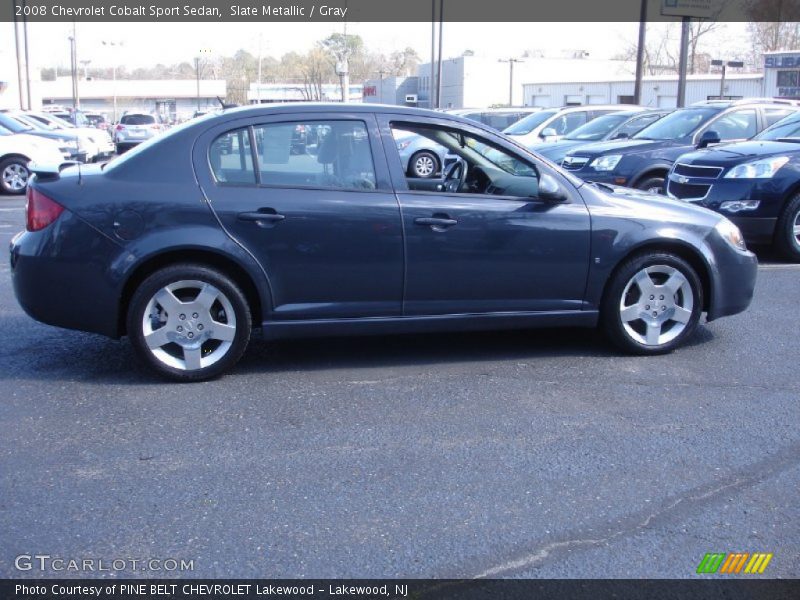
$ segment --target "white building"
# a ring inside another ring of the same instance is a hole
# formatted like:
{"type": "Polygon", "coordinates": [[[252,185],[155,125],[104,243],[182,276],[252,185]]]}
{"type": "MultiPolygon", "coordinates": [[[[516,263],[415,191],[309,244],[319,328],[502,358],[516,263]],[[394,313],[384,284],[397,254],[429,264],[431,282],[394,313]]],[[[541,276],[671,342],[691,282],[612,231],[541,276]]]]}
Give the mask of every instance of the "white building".
{"type": "MultiPolygon", "coordinates": [[[[170,120],[181,119],[191,117],[195,111],[204,111],[221,107],[217,98],[226,99],[226,82],[222,80],[208,80],[202,79],[198,82],[194,79],[168,80],[121,80],[90,79],[78,81],[79,102],[81,110],[105,113],[113,119],[115,103],[117,117],[128,111],[151,113],[157,113],[170,120]]],[[[73,106],[72,81],[70,77],[60,77],[53,81],[42,81],[39,86],[43,105],[53,104],[67,106],[73,106]]]]}
{"type": "MultiPolygon", "coordinates": [[[[510,65],[497,59],[478,56],[461,56],[442,61],[442,88],[440,106],[444,108],[507,106],[509,102],[510,65]]],[[[583,58],[526,58],[514,63],[513,106],[523,105],[523,83],[532,81],[551,82],[573,81],[602,78],[622,78],[633,74],[636,65],[629,61],[583,58]]],[[[422,107],[430,106],[431,90],[431,64],[427,63],[418,66],[418,105],[422,107]]]]}
{"type": "MultiPolygon", "coordinates": [[[[247,99],[249,104],[268,103],[302,102],[314,99],[329,102],[337,102],[342,100],[342,86],[338,84],[321,84],[321,98],[314,98],[315,92],[305,84],[301,82],[254,83],[250,84],[247,94],[247,99]]],[[[362,102],[363,86],[359,84],[351,84],[349,88],[349,102],[362,102]]]]}
{"type": "MultiPolygon", "coordinates": [[[[599,80],[593,77],[585,79],[554,83],[543,81],[523,84],[524,105],[529,106],[540,106],[547,107],[567,105],[596,104],[632,104],[634,95],[634,77],[630,77],[599,80]]],[[[677,106],[678,82],[676,75],[643,77],[640,105],[654,107],[673,108],[677,106]]],[[[727,99],[738,99],[750,97],[773,96],[764,90],[764,77],[760,74],[733,74],[726,77],[723,97],[727,99]]],[[[711,75],[691,75],[687,76],[686,105],[699,101],[720,98],[721,75],[711,75]]]]}
{"type": "Polygon", "coordinates": [[[414,76],[391,76],[377,79],[371,79],[364,82],[363,93],[363,102],[368,103],[391,104],[399,105],[418,106],[418,77],[414,76]]]}
{"type": "Polygon", "coordinates": [[[765,81],[764,88],[773,96],[783,98],[800,99],[800,50],[791,51],[773,52],[765,53],[764,59],[765,81]]]}

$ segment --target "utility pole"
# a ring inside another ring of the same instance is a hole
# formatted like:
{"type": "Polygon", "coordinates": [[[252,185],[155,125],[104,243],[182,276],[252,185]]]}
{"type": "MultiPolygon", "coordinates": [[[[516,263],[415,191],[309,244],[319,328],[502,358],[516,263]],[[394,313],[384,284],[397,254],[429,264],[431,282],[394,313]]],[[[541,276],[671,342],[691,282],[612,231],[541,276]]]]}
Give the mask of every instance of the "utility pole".
{"type": "Polygon", "coordinates": [[[24,110],[25,104],[23,96],[23,80],[22,61],[20,51],[19,32],[18,21],[17,23],[16,13],[14,13],[13,22],[16,56],[18,83],[19,107],[24,110]]]}
{"type": "Polygon", "coordinates": [[[198,55],[194,58],[195,63],[196,79],[196,93],[197,111],[200,112],[201,111],[201,107],[200,82],[200,78],[201,58],[203,54],[210,54],[210,49],[200,49],[198,55]]]}
{"type": "Polygon", "coordinates": [[[685,106],[686,98],[687,61],[688,59],[688,45],[691,17],[682,17],[681,37],[680,44],[679,67],[679,73],[677,97],[677,107],[681,108],[685,106]]]}
{"type": "Polygon", "coordinates": [[[431,109],[435,108],[435,70],[436,48],[436,0],[431,0],[432,13],[431,14],[431,49],[430,72],[430,83],[428,92],[429,100],[429,108],[431,109]]]}
{"type": "Polygon", "coordinates": [[[73,109],[78,109],[80,105],[78,85],[78,71],[76,33],[76,22],[73,20],[72,35],[68,38],[70,42],[70,56],[71,66],[72,88],[73,99],[72,99],[73,109]]]}
{"type": "Polygon", "coordinates": [[[261,103],[261,95],[262,73],[262,39],[263,37],[261,33],[259,33],[258,38],[258,65],[257,88],[257,101],[260,106],[261,103]]]}
{"type": "Polygon", "coordinates": [[[436,100],[436,108],[441,108],[442,76],[442,62],[443,40],[443,30],[444,0],[439,0],[439,39],[438,54],[437,77],[436,100]]]}
{"type": "Polygon", "coordinates": [[[511,58],[506,59],[499,59],[498,62],[505,63],[509,63],[509,107],[513,107],[514,104],[513,99],[513,89],[514,67],[514,63],[520,63],[525,61],[521,59],[511,58]]]}
{"type": "Polygon", "coordinates": [[[112,69],[113,117],[113,122],[117,123],[117,114],[118,110],[117,103],[117,87],[116,76],[117,64],[119,56],[116,50],[123,46],[123,41],[110,41],[102,40],[101,43],[104,46],[108,46],[114,49],[112,58],[113,62],[112,69]]]}
{"type": "MultiPolygon", "coordinates": [[[[24,46],[25,68],[26,91],[27,101],[27,109],[32,110],[31,85],[29,53],[27,20],[27,16],[23,16],[23,32],[24,46]]],[[[23,2],[24,7],[28,2],[23,2]]]]}
{"type": "Polygon", "coordinates": [[[633,103],[638,106],[641,102],[641,94],[644,65],[644,57],[646,46],[647,5],[649,0],[641,0],[639,28],[636,65],[634,92],[634,99],[633,103]]]}

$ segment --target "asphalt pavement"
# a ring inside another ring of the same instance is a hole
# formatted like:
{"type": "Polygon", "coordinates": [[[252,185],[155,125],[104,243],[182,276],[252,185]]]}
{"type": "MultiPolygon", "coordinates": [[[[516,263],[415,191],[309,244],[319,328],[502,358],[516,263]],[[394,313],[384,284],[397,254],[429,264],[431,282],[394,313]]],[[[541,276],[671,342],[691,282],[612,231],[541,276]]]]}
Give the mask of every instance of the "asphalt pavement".
{"type": "MultiPolygon", "coordinates": [[[[621,356],[597,332],[578,329],[265,342],[255,338],[238,368],[219,380],[196,384],[166,384],[136,364],[129,343],[40,325],[24,314],[13,297],[7,259],[0,268],[0,577],[80,576],[307,577],[691,577],[706,552],[774,552],[764,576],[800,578],[800,380],[798,376],[800,269],[764,254],[754,303],[747,313],[702,325],[693,343],[667,356],[649,358],[621,356]],[[127,561],[122,571],[78,572],[14,568],[18,555],[49,555],[51,559],[127,561]],[[192,560],[192,571],[132,570],[130,559],[192,560]]],[[[0,197],[0,240],[4,245],[24,225],[23,200],[0,197]]]]}

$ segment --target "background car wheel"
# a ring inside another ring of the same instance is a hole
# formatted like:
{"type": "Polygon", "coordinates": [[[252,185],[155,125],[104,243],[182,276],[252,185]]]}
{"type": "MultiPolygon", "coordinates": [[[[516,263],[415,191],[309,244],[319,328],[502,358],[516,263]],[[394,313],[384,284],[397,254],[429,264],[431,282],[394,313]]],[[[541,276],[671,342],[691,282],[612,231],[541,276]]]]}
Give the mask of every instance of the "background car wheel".
{"type": "Polygon", "coordinates": [[[667,252],[653,252],[632,257],[620,266],[609,283],[601,309],[601,319],[602,325],[611,341],[621,349],[631,353],[646,355],[668,353],[693,335],[699,322],[703,305],[703,292],[700,280],[694,269],[682,258],[667,252]]]}
{"type": "Polygon", "coordinates": [[[150,276],[138,287],[130,301],[127,317],[127,332],[136,353],[143,361],[162,375],[178,381],[198,381],[214,377],[235,365],[246,349],[251,334],[251,317],[245,297],[235,283],[218,271],[201,265],[181,264],[161,269],[150,276]]]}
{"type": "Polygon", "coordinates": [[[434,177],[439,170],[439,161],[437,156],[433,153],[426,151],[415,154],[411,159],[409,169],[411,176],[419,178],[429,178],[434,177]]]}
{"type": "Polygon", "coordinates": [[[665,177],[650,177],[636,184],[637,189],[663,195],[666,195],[665,184],[665,177]]]}
{"type": "Polygon", "coordinates": [[[5,194],[24,194],[26,190],[30,173],[27,167],[28,160],[22,157],[12,157],[0,162],[0,190],[5,194]]]}
{"type": "Polygon", "coordinates": [[[797,194],[788,202],[779,219],[776,228],[774,242],[776,250],[784,257],[795,262],[800,262],[800,194],[797,194]]]}

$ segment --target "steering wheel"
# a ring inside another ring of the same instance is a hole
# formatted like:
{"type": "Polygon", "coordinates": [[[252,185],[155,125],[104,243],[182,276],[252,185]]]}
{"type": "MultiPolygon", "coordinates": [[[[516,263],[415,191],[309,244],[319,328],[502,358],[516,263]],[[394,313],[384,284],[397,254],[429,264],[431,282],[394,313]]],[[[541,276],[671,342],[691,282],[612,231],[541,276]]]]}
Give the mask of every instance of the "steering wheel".
{"type": "Polygon", "coordinates": [[[450,193],[457,193],[463,188],[467,175],[467,165],[465,161],[461,160],[457,160],[446,168],[443,175],[443,183],[442,185],[443,191],[450,193]]]}

